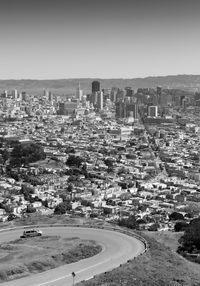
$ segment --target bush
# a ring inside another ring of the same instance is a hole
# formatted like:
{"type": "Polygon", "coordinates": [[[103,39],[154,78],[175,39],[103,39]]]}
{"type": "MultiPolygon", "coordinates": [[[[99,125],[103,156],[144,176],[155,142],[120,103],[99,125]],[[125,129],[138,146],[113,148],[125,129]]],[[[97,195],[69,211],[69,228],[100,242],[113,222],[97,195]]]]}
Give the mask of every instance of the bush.
{"type": "Polygon", "coordinates": [[[22,265],[18,265],[20,266],[15,266],[11,267],[8,269],[6,271],[7,276],[11,276],[24,273],[25,272],[27,272],[27,270],[26,266],[22,265]]]}
{"type": "Polygon", "coordinates": [[[50,258],[46,258],[44,259],[43,257],[43,259],[30,262],[31,263],[26,264],[27,269],[28,267],[29,272],[33,273],[36,272],[41,272],[46,270],[49,269],[55,268],[57,265],[55,261],[53,260],[55,259],[50,258]]]}

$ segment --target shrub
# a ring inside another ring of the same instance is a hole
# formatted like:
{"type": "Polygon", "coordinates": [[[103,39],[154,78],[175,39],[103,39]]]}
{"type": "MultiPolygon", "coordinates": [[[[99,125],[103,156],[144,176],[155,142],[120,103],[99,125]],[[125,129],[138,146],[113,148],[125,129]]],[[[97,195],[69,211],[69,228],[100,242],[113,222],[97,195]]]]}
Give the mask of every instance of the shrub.
{"type": "Polygon", "coordinates": [[[5,270],[0,270],[0,280],[3,281],[7,280],[7,275],[5,270]]]}

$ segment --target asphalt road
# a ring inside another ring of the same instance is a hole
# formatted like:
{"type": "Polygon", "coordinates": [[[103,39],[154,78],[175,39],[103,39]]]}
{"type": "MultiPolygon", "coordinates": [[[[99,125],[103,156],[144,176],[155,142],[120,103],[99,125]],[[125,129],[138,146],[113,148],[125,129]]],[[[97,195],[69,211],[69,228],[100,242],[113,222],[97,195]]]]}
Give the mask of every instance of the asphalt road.
{"type": "MultiPolygon", "coordinates": [[[[82,239],[93,240],[102,245],[102,252],[90,258],[84,259],[78,262],[66,265],[50,270],[8,282],[1,284],[5,286],[71,286],[73,282],[71,273],[75,272],[76,275],[74,281],[76,283],[91,278],[95,275],[105,272],[117,267],[121,264],[127,262],[127,260],[137,256],[144,250],[144,246],[142,242],[134,238],[115,231],[101,229],[69,227],[42,228],[44,235],[59,235],[67,238],[70,237],[79,237],[82,239]]],[[[12,230],[14,231],[2,232],[0,234],[0,243],[3,242],[13,240],[19,238],[23,231],[24,230],[12,230]]]]}

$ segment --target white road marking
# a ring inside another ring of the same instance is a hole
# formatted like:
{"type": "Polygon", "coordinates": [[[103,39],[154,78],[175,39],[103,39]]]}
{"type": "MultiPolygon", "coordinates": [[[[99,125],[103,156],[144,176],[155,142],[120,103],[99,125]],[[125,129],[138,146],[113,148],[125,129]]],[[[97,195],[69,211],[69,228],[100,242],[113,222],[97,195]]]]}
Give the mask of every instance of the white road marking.
{"type": "MultiPolygon", "coordinates": [[[[44,282],[40,284],[34,285],[36,286],[40,286],[50,284],[55,282],[66,278],[71,276],[71,272],[70,274],[63,276],[60,277],[56,279],[46,282],[44,282]]],[[[78,271],[75,273],[80,273],[92,268],[93,268],[99,265],[103,264],[108,261],[110,260],[110,258],[108,259],[103,261],[98,263],[98,264],[93,265],[91,266],[78,271]]]]}

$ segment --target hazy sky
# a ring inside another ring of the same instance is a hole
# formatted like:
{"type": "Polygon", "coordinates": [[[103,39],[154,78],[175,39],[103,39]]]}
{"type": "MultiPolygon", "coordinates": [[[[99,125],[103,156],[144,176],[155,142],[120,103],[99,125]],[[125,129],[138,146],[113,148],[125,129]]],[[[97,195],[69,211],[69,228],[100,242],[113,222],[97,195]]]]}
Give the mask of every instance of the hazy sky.
{"type": "Polygon", "coordinates": [[[200,0],[194,0],[60,0],[0,0],[0,79],[21,78],[47,79],[60,78],[96,77],[107,78],[123,78],[144,77],[154,75],[183,74],[199,74],[200,60],[200,0]]]}

